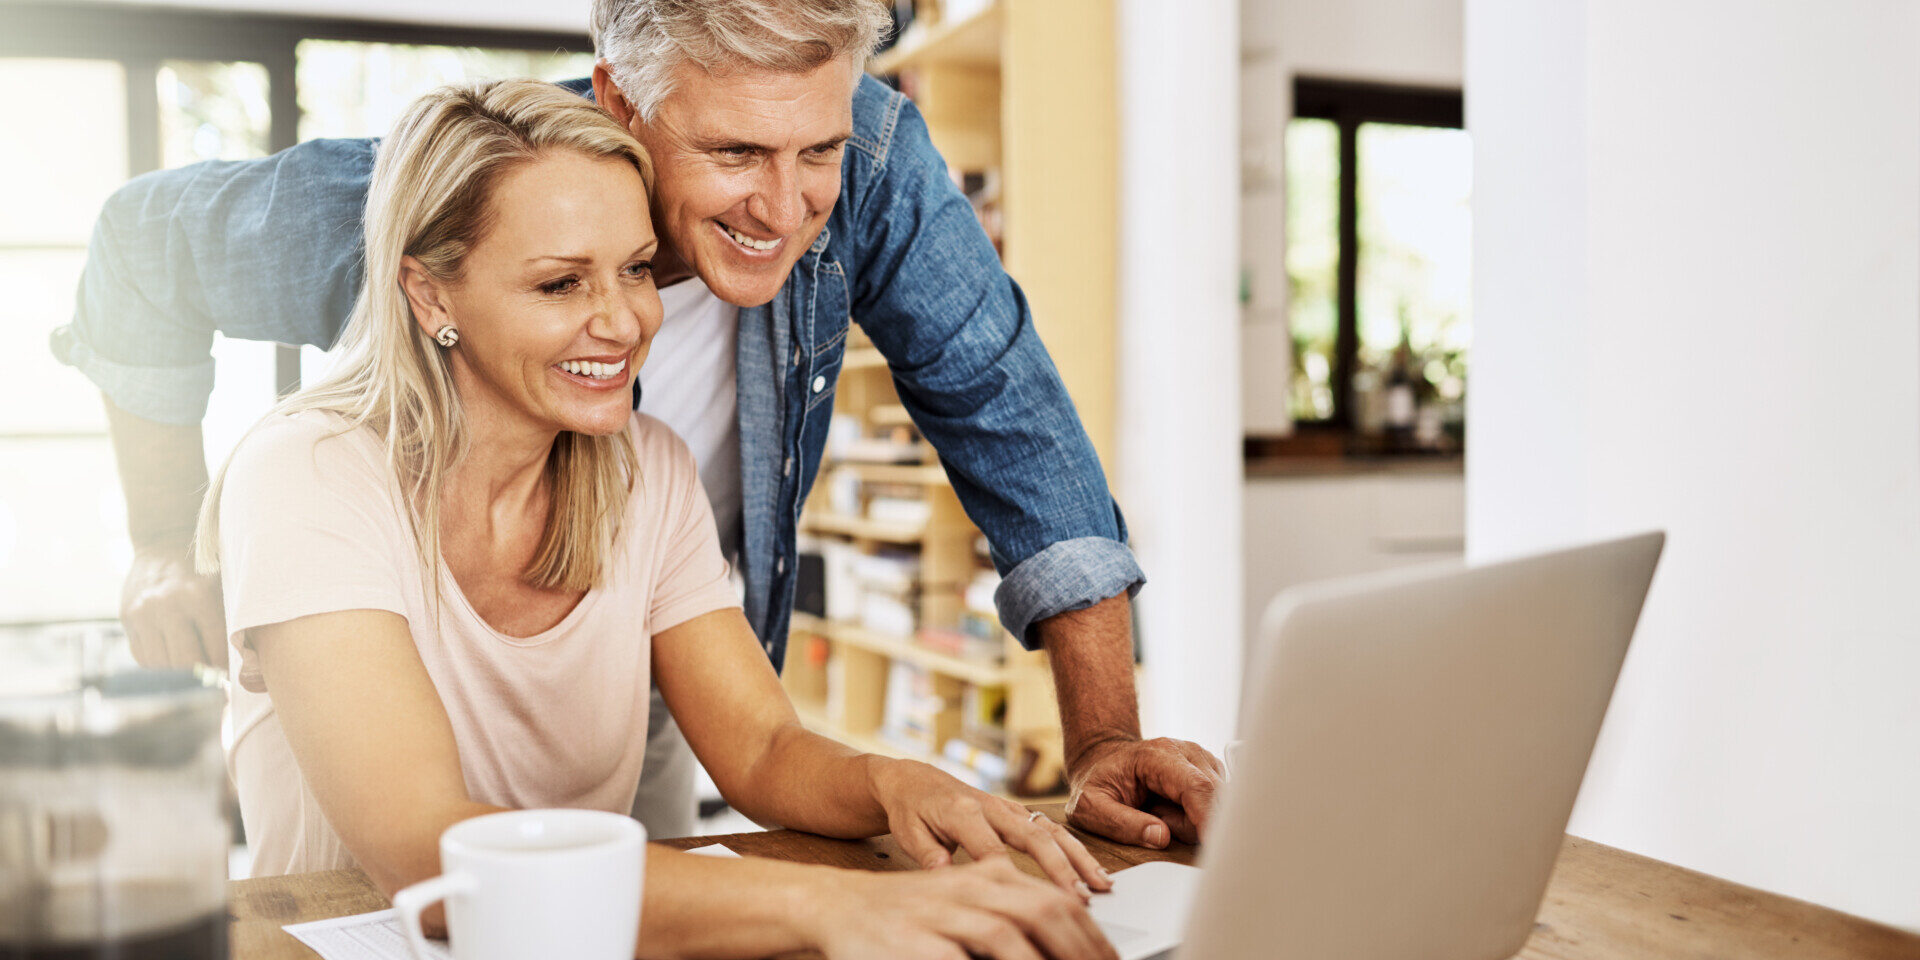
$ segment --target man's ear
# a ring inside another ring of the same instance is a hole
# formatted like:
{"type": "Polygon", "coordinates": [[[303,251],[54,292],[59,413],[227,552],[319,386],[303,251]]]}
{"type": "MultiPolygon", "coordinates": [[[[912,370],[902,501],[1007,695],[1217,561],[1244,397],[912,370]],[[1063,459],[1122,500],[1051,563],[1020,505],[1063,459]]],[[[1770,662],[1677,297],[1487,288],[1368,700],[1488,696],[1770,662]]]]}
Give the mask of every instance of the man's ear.
{"type": "Polygon", "coordinates": [[[607,61],[602,59],[595,62],[591,79],[596,103],[621,125],[631,132],[637,112],[614,82],[607,61]]]}
{"type": "Polygon", "coordinates": [[[417,325],[431,338],[444,326],[454,322],[446,300],[445,292],[440,283],[431,276],[421,262],[413,256],[402,256],[399,284],[410,305],[417,325]]]}

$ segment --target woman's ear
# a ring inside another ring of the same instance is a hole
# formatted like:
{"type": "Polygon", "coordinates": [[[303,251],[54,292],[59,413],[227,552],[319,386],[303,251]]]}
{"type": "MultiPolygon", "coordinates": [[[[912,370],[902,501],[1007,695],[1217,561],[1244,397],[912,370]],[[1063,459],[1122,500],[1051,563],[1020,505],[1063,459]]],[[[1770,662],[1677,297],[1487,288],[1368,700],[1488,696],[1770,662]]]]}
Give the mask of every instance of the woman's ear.
{"type": "Polygon", "coordinates": [[[608,62],[602,59],[595,62],[591,79],[595,100],[598,105],[623,127],[632,132],[638,112],[614,83],[608,62]]]}
{"type": "Polygon", "coordinates": [[[422,263],[411,255],[402,257],[399,283],[409,303],[416,323],[429,337],[433,337],[439,329],[454,322],[446,300],[445,291],[440,282],[431,276],[422,263]]]}

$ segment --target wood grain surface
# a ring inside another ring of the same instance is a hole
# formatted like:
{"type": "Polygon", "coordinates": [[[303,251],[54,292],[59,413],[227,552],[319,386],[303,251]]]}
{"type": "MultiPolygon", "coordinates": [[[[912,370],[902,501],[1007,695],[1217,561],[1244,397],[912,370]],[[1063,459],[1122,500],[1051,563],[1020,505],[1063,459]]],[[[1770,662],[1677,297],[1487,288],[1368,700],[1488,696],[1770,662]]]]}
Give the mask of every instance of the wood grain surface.
{"type": "MultiPolygon", "coordinates": [[[[1528,960],[1725,960],[1755,958],[1799,960],[1920,960],[1920,936],[1778,895],[1766,893],[1574,837],[1568,837],[1552,877],[1535,932],[1519,956],[1528,960]]],[[[337,871],[232,882],[230,886],[232,960],[307,960],[318,956],[280,929],[283,925],[385,909],[391,904],[360,871],[337,871]]],[[[913,863],[890,837],[842,842],[787,830],[662,841],[662,845],[684,850],[717,842],[742,855],[877,871],[915,869],[913,863]]],[[[1082,840],[1110,872],[1157,859],[1193,863],[1197,849],[1179,844],[1164,852],[1124,846],[1081,833],[1082,840]]],[[[1035,806],[1056,820],[1065,820],[1062,804],[1035,806]]],[[[1016,854],[1022,868],[1038,877],[1038,866],[1016,854]]]]}

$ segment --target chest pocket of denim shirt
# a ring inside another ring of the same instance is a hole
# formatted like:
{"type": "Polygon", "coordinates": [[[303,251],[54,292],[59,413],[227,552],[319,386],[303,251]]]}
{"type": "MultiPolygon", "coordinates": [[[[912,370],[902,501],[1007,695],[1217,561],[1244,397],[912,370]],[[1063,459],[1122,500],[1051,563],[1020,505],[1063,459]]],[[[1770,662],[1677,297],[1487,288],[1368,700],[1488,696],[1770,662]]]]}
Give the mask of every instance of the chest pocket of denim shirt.
{"type": "MultiPolygon", "coordinates": [[[[817,268],[811,308],[812,346],[808,367],[810,371],[806,404],[809,433],[813,429],[816,409],[831,402],[841,370],[850,325],[849,296],[844,272],[837,260],[823,260],[817,268]]],[[[820,411],[823,426],[828,411],[820,411]]]]}

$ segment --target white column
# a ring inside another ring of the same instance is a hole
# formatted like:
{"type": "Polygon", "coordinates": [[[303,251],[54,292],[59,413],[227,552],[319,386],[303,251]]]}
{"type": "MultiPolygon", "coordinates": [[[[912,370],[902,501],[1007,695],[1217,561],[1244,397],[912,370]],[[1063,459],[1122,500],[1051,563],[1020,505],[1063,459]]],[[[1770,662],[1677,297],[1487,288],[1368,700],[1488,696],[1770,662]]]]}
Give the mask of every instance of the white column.
{"type": "Polygon", "coordinates": [[[1123,0],[1119,7],[1121,187],[1118,489],[1149,584],[1140,598],[1139,611],[1147,674],[1142,696],[1146,732],[1191,739],[1218,753],[1236,723],[1242,643],[1242,492],[1238,283],[1239,11],[1233,0],[1123,0]]]}

